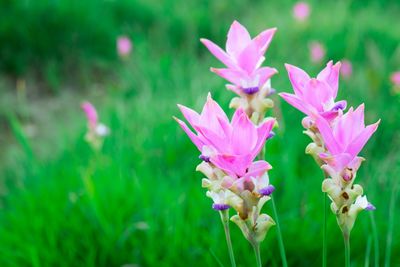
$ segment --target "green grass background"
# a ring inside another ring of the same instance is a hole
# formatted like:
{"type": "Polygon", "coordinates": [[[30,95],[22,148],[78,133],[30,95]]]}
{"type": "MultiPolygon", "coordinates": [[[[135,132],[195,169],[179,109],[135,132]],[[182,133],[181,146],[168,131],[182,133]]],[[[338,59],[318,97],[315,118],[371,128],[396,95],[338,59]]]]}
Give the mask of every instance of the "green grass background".
{"type": "MultiPolygon", "coordinates": [[[[219,260],[225,266],[230,266],[221,222],[201,186],[201,174],[194,171],[199,161],[198,152],[172,118],[179,115],[176,102],[200,110],[209,91],[231,116],[228,104],[234,94],[224,88],[225,81],[208,71],[210,66],[221,66],[198,41],[202,36],[223,45],[229,25],[235,18],[245,25],[253,35],[268,27],[279,27],[267,54],[266,64],[277,68],[280,73],[273,78],[272,85],[279,91],[292,91],[283,64],[290,63],[301,67],[314,76],[325,64],[314,64],[309,61],[308,42],[319,39],[327,48],[327,59],[340,60],[346,58],[352,61],[354,70],[351,79],[341,79],[338,99],[347,99],[350,106],[366,103],[366,122],[370,124],[382,118],[381,125],[361,154],[367,159],[359,170],[357,180],[364,188],[369,199],[378,209],[373,212],[361,212],[352,233],[352,266],[400,266],[400,243],[398,193],[400,162],[400,133],[399,96],[393,93],[389,79],[390,73],[400,68],[400,4],[396,1],[310,1],[312,12],[309,22],[299,25],[292,17],[292,1],[128,1],[8,1],[2,2],[0,29],[0,67],[3,73],[0,82],[0,234],[0,266],[218,266],[219,260]],[[84,140],[86,120],[79,106],[82,100],[90,100],[97,106],[100,119],[112,129],[100,152],[94,153],[84,140]],[[115,51],[115,38],[120,34],[127,34],[133,39],[133,52],[128,60],[119,60],[115,51]],[[18,78],[26,81],[26,89],[16,89],[15,82],[18,78]]],[[[277,189],[274,194],[290,266],[319,266],[321,262],[323,199],[321,191],[322,173],[310,157],[303,152],[310,139],[302,134],[301,113],[274,95],[276,106],[271,115],[277,116],[280,126],[275,137],[267,143],[266,159],[274,166],[270,173],[271,181],[277,189]]],[[[333,214],[328,215],[328,266],[342,266],[344,261],[343,242],[333,214]]],[[[233,244],[239,266],[255,266],[255,260],[251,248],[236,226],[231,224],[233,244]]],[[[260,248],[265,266],[281,266],[275,226],[260,248]]],[[[273,214],[270,203],[264,206],[267,213],[273,214]]]]}

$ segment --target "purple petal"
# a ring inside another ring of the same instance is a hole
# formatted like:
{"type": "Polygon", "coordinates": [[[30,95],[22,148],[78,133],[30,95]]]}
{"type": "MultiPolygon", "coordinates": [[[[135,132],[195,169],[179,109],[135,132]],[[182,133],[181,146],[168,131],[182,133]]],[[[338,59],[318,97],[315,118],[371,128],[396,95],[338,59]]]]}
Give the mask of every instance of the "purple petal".
{"type": "Polygon", "coordinates": [[[373,204],[369,202],[366,208],[364,209],[370,211],[376,210],[376,208],[373,204]]]}
{"type": "Polygon", "coordinates": [[[269,196],[275,191],[275,187],[272,185],[268,185],[268,186],[259,190],[259,192],[260,194],[265,196],[269,196]]]}
{"type": "Polygon", "coordinates": [[[213,209],[218,211],[222,211],[230,208],[230,206],[226,204],[218,204],[214,203],[212,206],[213,209]]]}
{"type": "Polygon", "coordinates": [[[242,88],[242,91],[246,94],[251,95],[257,93],[259,91],[259,87],[257,86],[254,87],[242,88]]]}

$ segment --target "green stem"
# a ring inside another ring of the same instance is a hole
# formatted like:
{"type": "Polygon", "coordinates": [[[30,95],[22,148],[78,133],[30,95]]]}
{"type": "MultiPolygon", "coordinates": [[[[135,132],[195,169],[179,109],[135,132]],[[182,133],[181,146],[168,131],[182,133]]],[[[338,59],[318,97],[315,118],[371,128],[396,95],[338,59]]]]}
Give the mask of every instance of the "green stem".
{"type": "Polygon", "coordinates": [[[251,242],[252,245],[254,250],[257,264],[256,266],[258,267],[262,267],[262,263],[260,253],[260,246],[258,242],[251,242]]]}
{"type": "Polygon", "coordinates": [[[343,235],[344,239],[345,256],[345,267],[350,267],[350,233],[345,233],[344,231],[343,235]]]}
{"type": "Polygon", "coordinates": [[[287,267],[287,262],[284,244],[283,241],[281,230],[278,216],[274,199],[273,195],[271,195],[271,198],[274,215],[277,228],[278,241],[279,245],[280,253],[283,267],[287,267]]]}
{"type": "Polygon", "coordinates": [[[365,262],[364,267],[368,267],[371,265],[369,264],[370,258],[371,247],[372,239],[370,235],[367,242],[367,244],[365,256],[365,262]]]}
{"type": "Polygon", "coordinates": [[[230,235],[229,222],[229,209],[224,210],[220,211],[221,220],[224,228],[226,239],[228,249],[231,265],[232,267],[236,267],[236,264],[233,249],[230,235]]]}
{"type": "Polygon", "coordinates": [[[389,212],[389,219],[387,235],[386,241],[385,260],[385,267],[390,267],[391,263],[391,257],[392,241],[393,233],[394,221],[395,207],[397,191],[397,185],[396,185],[392,187],[394,188],[393,189],[390,201],[389,212]]]}
{"type": "Polygon", "coordinates": [[[380,259],[379,252],[379,241],[378,237],[377,228],[375,220],[374,213],[373,212],[369,212],[371,221],[372,231],[374,242],[374,265],[375,267],[379,267],[379,257],[380,259]]]}
{"type": "Polygon", "coordinates": [[[325,192],[323,195],[324,199],[323,204],[324,213],[323,222],[323,249],[322,262],[322,266],[325,267],[327,266],[327,205],[327,197],[325,192]]]}

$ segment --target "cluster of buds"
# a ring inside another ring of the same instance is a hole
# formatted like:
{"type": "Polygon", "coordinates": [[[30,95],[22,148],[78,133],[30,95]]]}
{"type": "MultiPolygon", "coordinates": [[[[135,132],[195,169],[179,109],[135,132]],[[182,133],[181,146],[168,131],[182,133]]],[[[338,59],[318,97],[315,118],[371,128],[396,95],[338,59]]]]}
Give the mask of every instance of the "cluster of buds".
{"type": "Polygon", "coordinates": [[[200,151],[202,162],[197,166],[197,170],[203,173],[207,178],[203,179],[202,186],[208,190],[206,195],[213,200],[213,209],[221,212],[232,208],[238,213],[231,218],[240,228],[248,240],[254,244],[260,243],[264,238],[269,228],[275,223],[271,217],[261,211],[264,204],[269,200],[274,188],[269,182],[268,171],[272,168],[270,164],[263,160],[254,161],[264,146],[265,142],[268,138],[275,123],[275,119],[265,119],[258,127],[251,121],[243,109],[236,109],[231,122],[216,101],[212,100],[210,93],[201,114],[179,104],[180,110],[195,132],[191,130],[184,122],[176,118],[175,119],[200,151]]]}
{"type": "Polygon", "coordinates": [[[201,38],[201,42],[208,48],[210,52],[226,66],[226,68],[211,68],[211,71],[215,73],[231,83],[225,86],[239,96],[231,99],[230,108],[243,109],[253,122],[258,123],[262,121],[265,115],[266,110],[273,107],[273,101],[267,97],[276,92],[271,86],[270,78],[278,72],[275,68],[267,67],[261,65],[265,59],[264,55],[276,31],[276,28],[268,29],[262,32],[252,39],[246,28],[238,22],[234,21],[231,26],[228,33],[225,51],[209,40],[201,38]]]}
{"type": "Polygon", "coordinates": [[[329,62],[316,78],[310,78],[306,72],[294,66],[286,65],[291,83],[295,94],[281,93],[280,96],[308,116],[301,121],[305,129],[304,133],[308,135],[313,141],[306,147],[306,153],[311,154],[325,173],[327,178],[322,182],[322,191],[327,193],[332,202],[331,208],[343,233],[349,235],[358,213],[362,210],[371,210],[375,209],[363,194],[363,188],[354,182],[358,168],[364,159],[358,155],[361,150],[378,127],[379,122],[365,127],[364,120],[364,104],[360,105],[356,110],[350,109],[345,114],[346,101],[334,102],[337,95],[340,70],[341,64],[329,62]]]}
{"type": "Polygon", "coordinates": [[[91,147],[95,150],[100,150],[103,144],[104,138],[104,137],[108,135],[110,131],[108,127],[98,121],[98,117],[97,112],[95,108],[91,103],[86,101],[81,104],[81,107],[85,114],[87,118],[87,132],[85,136],[85,139],[91,147]]]}

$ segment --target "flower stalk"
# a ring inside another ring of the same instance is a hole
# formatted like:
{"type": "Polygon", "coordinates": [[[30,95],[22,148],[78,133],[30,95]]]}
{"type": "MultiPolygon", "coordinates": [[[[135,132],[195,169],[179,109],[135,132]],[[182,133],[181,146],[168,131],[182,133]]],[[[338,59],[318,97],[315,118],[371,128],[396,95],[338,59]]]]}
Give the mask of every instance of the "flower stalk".
{"type": "Polygon", "coordinates": [[[349,267],[351,266],[350,255],[350,232],[348,231],[343,231],[344,244],[345,254],[345,267],[349,267]]]}
{"type": "Polygon", "coordinates": [[[282,266],[284,267],[288,267],[287,262],[285,248],[283,240],[282,234],[278,217],[278,215],[275,203],[274,198],[275,197],[271,196],[271,200],[273,209],[273,213],[274,215],[277,228],[277,232],[279,247],[282,262],[282,266]]]}
{"type": "Polygon", "coordinates": [[[224,229],[226,239],[228,250],[229,255],[231,264],[232,267],[236,267],[236,263],[233,249],[230,235],[229,222],[229,209],[224,209],[226,210],[219,211],[221,219],[224,229]]]}

